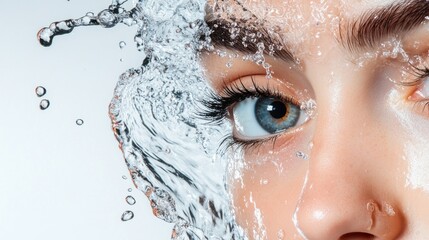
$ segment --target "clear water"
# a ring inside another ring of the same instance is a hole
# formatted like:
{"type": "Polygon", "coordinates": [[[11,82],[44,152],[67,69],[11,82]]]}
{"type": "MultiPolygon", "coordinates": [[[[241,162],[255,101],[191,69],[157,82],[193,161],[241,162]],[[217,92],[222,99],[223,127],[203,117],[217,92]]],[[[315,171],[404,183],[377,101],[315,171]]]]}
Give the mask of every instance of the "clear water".
{"type": "Polygon", "coordinates": [[[76,122],[77,125],[80,126],[84,124],[84,120],[80,119],[77,119],[76,122]]]}
{"type": "Polygon", "coordinates": [[[46,99],[42,99],[39,105],[39,106],[41,110],[45,110],[49,108],[50,104],[50,101],[46,99]]]}
{"type": "Polygon", "coordinates": [[[124,212],[121,217],[121,220],[125,222],[126,221],[128,221],[134,218],[134,213],[131,211],[128,210],[124,212]]]}
{"type": "Polygon", "coordinates": [[[47,91],[46,90],[43,86],[38,86],[37,88],[36,86],[35,92],[37,96],[37,97],[41,97],[45,95],[47,91]]]}
{"type": "Polygon", "coordinates": [[[131,196],[127,196],[126,198],[126,202],[130,205],[134,205],[136,202],[135,198],[131,196]]]}
{"type": "MultiPolygon", "coordinates": [[[[155,215],[164,220],[175,224],[172,235],[172,239],[246,239],[242,229],[236,224],[227,182],[228,177],[240,179],[240,173],[229,171],[243,167],[240,152],[226,152],[218,151],[219,145],[225,135],[231,131],[231,126],[225,122],[214,125],[196,115],[202,107],[201,102],[211,90],[204,78],[203,71],[199,63],[199,52],[202,48],[211,49],[210,42],[201,42],[200,36],[207,35],[209,30],[204,21],[206,0],[141,0],[130,10],[125,10],[120,2],[114,1],[111,6],[97,14],[89,13],[82,17],[53,23],[48,27],[40,30],[38,35],[40,43],[44,46],[52,45],[53,37],[72,32],[75,27],[96,25],[109,28],[121,23],[138,27],[134,40],[138,50],[144,53],[145,57],[141,66],[128,70],[121,75],[114,92],[114,96],[109,109],[115,135],[119,143],[134,183],[149,199],[155,215]]],[[[398,58],[402,61],[420,62],[420,59],[409,59],[399,42],[394,39],[387,41],[385,46],[373,53],[364,54],[356,62],[357,70],[376,57],[398,58]]],[[[278,46],[265,46],[255,42],[255,36],[247,36],[243,41],[243,45],[254,43],[258,48],[255,55],[245,56],[244,60],[251,60],[267,69],[267,77],[271,76],[270,66],[265,61],[263,54],[267,47],[271,54],[278,46]]],[[[338,18],[329,19],[330,15],[324,6],[314,5],[312,9],[313,20],[318,23],[331,22],[333,29],[338,26],[338,18]]],[[[261,214],[255,203],[255,218],[260,229],[253,229],[254,239],[266,239],[266,234],[261,214]]],[[[223,14],[239,15],[244,19],[250,18],[248,12],[237,12],[228,8],[228,2],[219,1],[219,11],[223,14]]],[[[317,105],[312,98],[301,105],[311,119],[317,114],[317,105]]],[[[301,26],[298,15],[296,22],[283,15],[277,19],[287,19],[293,30],[305,29],[309,26],[301,26]]],[[[314,56],[324,56],[317,46],[312,50],[298,49],[296,53],[314,56]]],[[[296,150],[295,156],[304,160],[309,160],[309,152],[296,150]]],[[[132,211],[126,211],[122,216],[122,221],[127,221],[135,217],[132,211]]],[[[232,40],[239,29],[234,27],[232,22],[230,34],[232,40]]],[[[303,42],[303,35],[297,34],[292,42],[303,42]]],[[[135,203],[135,199],[129,195],[125,201],[131,206],[135,203]]],[[[284,230],[278,230],[277,239],[284,239],[285,234],[284,230]]],[[[118,48],[122,49],[128,45],[121,41],[118,48]]],[[[264,185],[268,184],[268,179],[261,179],[260,183],[264,185]]],[[[218,52],[219,56],[228,57],[224,52],[218,52]]],[[[228,61],[227,68],[234,67],[228,61]]],[[[286,25],[286,20],[277,25],[286,25]]],[[[45,103],[45,109],[49,107],[49,102],[45,103]]],[[[321,33],[315,33],[314,39],[321,33]]],[[[296,229],[300,230],[296,221],[296,229]]],[[[405,72],[410,69],[401,69],[405,72]]]]}
{"type": "MultiPolygon", "coordinates": [[[[204,9],[206,2],[202,0],[146,0],[138,2],[134,8],[127,12],[116,0],[108,8],[97,14],[89,13],[81,18],[55,22],[39,31],[38,36],[40,43],[44,46],[50,46],[55,36],[70,33],[75,27],[98,25],[105,27],[112,27],[119,23],[139,26],[135,38],[137,49],[146,54],[142,66],[129,70],[122,74],[117,84],[110,107],[110,112],[115,136],[119,142],[134,183],[149,199],[156,216],[168,222],[175,223],[171,239],[244,239],[243,231],[235,223],[226,182],[228,157],[219,155],[218,148],[222,139],[230,129],[229,123],[210,124],[196,114],[202,107],[200,102],[211,90],[204,79],[198,56],[202,44],[198,37],[208,32],[204,20],[204,9]]],[[[121,215],[124,222],[130,220],[134,215],[130,210],[121,215]]],[[[118,46],[122,48],[127,45],[122,41],[118,46]]],[[[132,199],[127,196],[127,202],[131,205],[132,199]]]]}

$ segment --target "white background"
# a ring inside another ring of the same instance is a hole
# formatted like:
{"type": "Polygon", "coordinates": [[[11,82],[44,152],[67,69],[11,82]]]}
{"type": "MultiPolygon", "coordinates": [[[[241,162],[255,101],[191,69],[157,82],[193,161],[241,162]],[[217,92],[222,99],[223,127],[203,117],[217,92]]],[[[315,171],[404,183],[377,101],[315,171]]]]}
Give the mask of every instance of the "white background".
{"type": "MultiPolygon", "coordinates": [[[[81,240],[126,240],[132,239],[169,240],[172,226],[154,217],[145,196],[133,186],[117,143],[112,132],[108,115],[108,107],[118,76],[128,68],[140,66],[143,55],[137,51],[133,39],[136,29],[121,25],[111,29],[104,29],[98,26],[77,28],[70,34],[57,37],[50,48],[41,47],[36,40],[38,30],[54,21],[80,17],[89,11],[97,13],[111,4],[111,0],[69,0],[7,1],[3,0],[0,9],[0,87],[0,232],[0,240],[42,239],[81,240]],[[37,97],[34,90],[40,84],[48,90],[44,98],[50,100],[51,106],[45,111],[39,110],[39,104],[42,99],[37,97]],[[135,214],[134,220],[122,222],[120,218],[124,210],[132,210],[135,214]],[[130,194],[136,198],[137,204],[129,207],[124,198],[130,194]],[[84,119],[84,125],[78,127],[75,122],[79,118],[84,119]],[[127,45],[122,51],[118,45],[122,39],[127,45]],[[123,174],[127,176],[127,180],[122,179],[123,174]],[[128,188],[134,189],[129,194],[128,188]]],[[[127,9],[132,5],[131,1],[126,4],[127,9]]]]}

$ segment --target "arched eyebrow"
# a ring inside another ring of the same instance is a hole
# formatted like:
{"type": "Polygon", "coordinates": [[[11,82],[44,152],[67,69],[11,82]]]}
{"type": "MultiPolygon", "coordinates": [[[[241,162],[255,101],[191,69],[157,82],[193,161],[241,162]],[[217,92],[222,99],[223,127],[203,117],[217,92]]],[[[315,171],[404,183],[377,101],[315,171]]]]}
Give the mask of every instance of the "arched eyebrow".
{"type": "Polygon", "coordinates": [[[350,21],[346,20],[340,23],[339,36],[339,43],[349,51],[353,53],[374,49],[376,47],[384,40],[390,37],[400,37],[419,26],[427,20],[428,20],[429,10],[429,0],[406,0],[390,4],[390,5],[366,12],[356,19],[350,21]]]}
{"type": "Polygon", "coordinates": [[[256,21],[247,21],[249,22],[227,20],[225,19],[215,19],[206,22],[211,31],[210,37],[212,42],[215,46],[222,47],[232,50],[236,50],[243,53],[249,54],[253,54],[257,53],[259,49],[258,44],[263,43],[264,48],[263,53],[267,55],[271,55],[284,61],[291,62],[296,62],[296,58],[285,44],[280,34],[276,34],[272,29],[268,29],[264,26],[256,21]]]}
{"type": "MultiPolygon", "coordinates": [[[[397,36],[401,36],[419,26],[426,20],[428,20],[429,10],[429,0],[404,0],[366,12],[355,19],[340,21],[339,30],[339,43],[350,52],[355,53],[373,49],[388,37],[397,36]]],[[[297,62],[291,50],[283,40],[279,34],[274,34],[262,24],[258,24],[259,21],[254,19],[246,22],[240,22],[239,20],[215,19],[206,22],[212,31],[211,36],[212,43],[216,46],[220,46],[233,50],[237,50],[244,53],[253,54],[258,50],[257,43],[261,42],[265,45],[264,53],[269,54],[268,46],[276,46],[281,48],[275,50],[272,55],[284,61],[291,62],[297,62]],[[257,36],[259,33],[259,37],[255,43],[250,42],[244,46],[242,39],[251,35],[257,36]],[[231,36],[231,23],[235,21],[239,24],[233,27],[237,30],[233,39],[231,36]]]]}

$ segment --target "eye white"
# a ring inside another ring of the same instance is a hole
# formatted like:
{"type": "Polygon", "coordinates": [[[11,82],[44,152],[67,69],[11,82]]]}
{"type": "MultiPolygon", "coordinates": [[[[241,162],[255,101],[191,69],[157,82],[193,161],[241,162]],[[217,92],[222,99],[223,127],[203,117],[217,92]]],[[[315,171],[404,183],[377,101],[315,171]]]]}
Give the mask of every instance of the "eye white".
{"type": "Polygon", "coordinates": [[[257,98],[247,98],[236,105],[233,110],[233,114],[235,126],[235,128],[241,137],[250,138],[261,137],[271,134],[263,129],[259,124],[256,118],[255,112],[255,108],[257,100],[257,98]]]}

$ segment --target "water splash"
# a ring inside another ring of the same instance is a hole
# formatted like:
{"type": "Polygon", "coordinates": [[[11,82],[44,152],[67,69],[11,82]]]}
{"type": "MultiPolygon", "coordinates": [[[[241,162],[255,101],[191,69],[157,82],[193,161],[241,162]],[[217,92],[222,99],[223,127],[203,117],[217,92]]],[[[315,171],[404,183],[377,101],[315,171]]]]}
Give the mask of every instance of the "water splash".
{"type": "Polygon", "coordinates": [[[123,49],[126,45],[127,44],[123,41],[120,41],[119,44],[120,49],[123,49]]]}
{"type": "Polygon", "coordinates": [[[115,0],[108,8],[101,11],[96,15],[90,11],[84,16],[77,19],[70,19],[51,23],[49,27],[42,28],[37,34],[40,44],[46,47],[51,46],[51,45],[55,36],[71,33],[76,27],[87,26],[101,26],[105,28],[111,28],[115,26],[119,23],[123,23],[129,26],[137,24],[140,15],[141,9],[139,4],[134,8],[127,12],[122,6],[123,3],[119,3],[115,0]]]}

